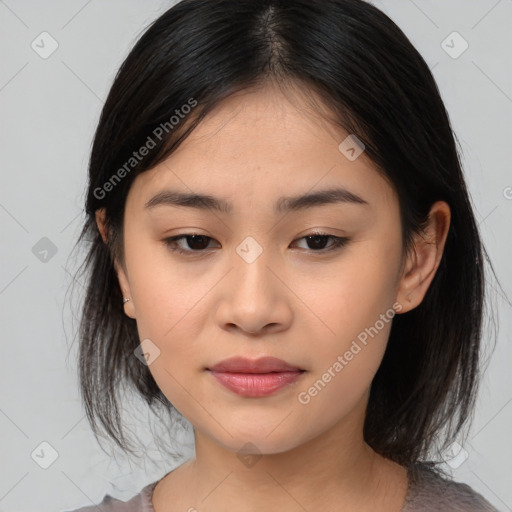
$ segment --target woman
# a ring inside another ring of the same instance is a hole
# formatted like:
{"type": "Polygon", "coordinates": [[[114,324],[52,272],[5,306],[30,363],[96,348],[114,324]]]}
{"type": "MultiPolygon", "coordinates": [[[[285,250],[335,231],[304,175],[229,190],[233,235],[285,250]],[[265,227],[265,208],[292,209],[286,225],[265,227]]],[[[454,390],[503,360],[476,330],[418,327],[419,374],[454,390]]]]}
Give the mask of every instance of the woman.
{"type": "Polygon", "coordinates": [[[80,332],[80,380],[88,418],[96,435],[103,429],[123,449],[129,451],[119,411],[119,395],[124,386],[136,390],[149,406],[184,416],[194,427],[195,457],[147,486],[127,503],[105,496],[101,510],[122,511],[322,510],[343,511],[496,510],[468,486],[449,481],[432,461],[452,444],[470,417],[476,395],[484,290],[484,255],[447,114],[428,66],[400,29],[384,13],[362,0],[184,0],[158,18],[141,37],[119,70],[104,107],[91,152],[86,210],[88,218],[80,238],[92,241],[86,264],[89,282],[80,332]]]}

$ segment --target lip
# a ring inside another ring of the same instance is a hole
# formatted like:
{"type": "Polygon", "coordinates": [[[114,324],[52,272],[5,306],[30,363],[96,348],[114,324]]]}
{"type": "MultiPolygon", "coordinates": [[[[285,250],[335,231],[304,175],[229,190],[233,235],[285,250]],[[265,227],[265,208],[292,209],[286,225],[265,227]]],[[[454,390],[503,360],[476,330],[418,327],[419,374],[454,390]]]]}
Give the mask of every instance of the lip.
{"type": "Polygon", "coordinates": [[[254,360],[241,357],[234,357],[222,361],[207,369],[216,380],[228,389],[237,394],[246,397],[262,397],[270,395],[274,393],[297,380],[305,371],[282,360],[272,357],[264,357],[254,360]]]}
{"type": "Polygon", "coordinates": [[[273,357],[262,357],[254,360],[243,357],[232,357],[207,368],[209,370],[219,372],[244,373],[251,373],[251,374],[276,372],[297,371],[302,371],[299,367],[291,365],[280,359],[273,357]]]}

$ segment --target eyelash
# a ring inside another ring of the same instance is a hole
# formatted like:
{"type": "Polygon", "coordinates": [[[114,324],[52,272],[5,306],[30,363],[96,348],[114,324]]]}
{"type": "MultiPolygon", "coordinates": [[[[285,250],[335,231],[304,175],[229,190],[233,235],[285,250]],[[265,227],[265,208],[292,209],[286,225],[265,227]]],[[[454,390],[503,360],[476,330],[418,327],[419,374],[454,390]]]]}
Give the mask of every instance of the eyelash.
{"type": "MultiPolygon", "coordinates": [[[[188,238],[194,236],[202,237],[210,240],[214,240],[212,238],[205,235],[200,235],[192,233],[188,233],[168,238],[163,240],[164,244],[171,250],[180,254],[190,256],[194,254],[206,253],[208,249],[200,250],[186,250],[182,249],[176,245],[179,240],[188,238]]],[[[324,237],[331,238],[335,241],[328,249],[309,250],[314,253],[327,253],[338,250],[344,247],[350,240],[349,238],[336,236],[321,232],[314,232],[296,240],[300,240],[312,237],[324,237]]]]}

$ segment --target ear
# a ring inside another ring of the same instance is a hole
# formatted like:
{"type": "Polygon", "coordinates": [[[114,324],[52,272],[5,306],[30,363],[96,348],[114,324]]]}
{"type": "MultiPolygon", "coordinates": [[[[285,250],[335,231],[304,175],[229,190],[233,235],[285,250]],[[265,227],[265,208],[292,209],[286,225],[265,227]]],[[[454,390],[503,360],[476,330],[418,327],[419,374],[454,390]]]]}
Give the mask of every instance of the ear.
{"type": "MultiPolygon", "coordinates": [[[[123,266],[114,257],[114,266],[118,279],[123,298],[130,298],[130,301],[124,304],[125,314],[131,318],[135,318],[134,306],[127,274],[123,266]]],[[[106,221],[106,213],[104,207],[95,211],[96,224],[105,244],[108,242],[108,227],[106,221]]]]}
{"type": "Polygon", "coordinates": [[[399,312],[404,313],[413,309],[421,303],[433,279],[441,261],[450,224],[451,214],[448,204],[443,201],[438,201],[431,206],[427,225],[422,232],[414,235],[414,244],[406,258],[402,273],[399,279],[396,299],[402,306],[399,312]]]}

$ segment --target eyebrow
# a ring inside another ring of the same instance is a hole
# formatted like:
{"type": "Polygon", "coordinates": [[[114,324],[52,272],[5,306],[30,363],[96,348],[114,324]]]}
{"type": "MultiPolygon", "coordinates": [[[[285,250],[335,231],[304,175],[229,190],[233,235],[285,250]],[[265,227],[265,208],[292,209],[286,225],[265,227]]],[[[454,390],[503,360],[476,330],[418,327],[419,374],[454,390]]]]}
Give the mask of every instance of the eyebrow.
{"type": "MultiPolygon", "coordinates": [[[[365,205],[370,205],[364,199],[344,188],[333,188],[297,196],[284,196],[279,198],[275,204],[274,209],[275,213],[283,213],[302,210],[318,206],[341,203],[347,203],[365,205]]],[[[215,210],[221,213],[230,214],[233,210],[233,205],[225,199],[206,194],[190,193],[186,193],[170,190],[163,190],[146,202],[144,207],[148,209],[163,205],[193,208],[203,210],[215,210]]]]}

